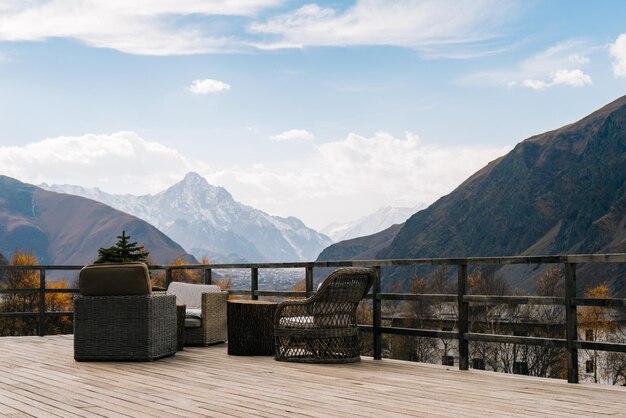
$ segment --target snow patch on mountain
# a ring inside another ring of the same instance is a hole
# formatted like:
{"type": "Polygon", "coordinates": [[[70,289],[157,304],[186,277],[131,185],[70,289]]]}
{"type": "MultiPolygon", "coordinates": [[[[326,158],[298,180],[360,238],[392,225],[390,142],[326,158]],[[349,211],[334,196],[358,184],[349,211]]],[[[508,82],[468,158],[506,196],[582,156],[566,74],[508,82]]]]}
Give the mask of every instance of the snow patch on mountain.
{"type": "Polygon", "coordinates": [[[397,207],[387,206],[379,208],[378,210],[368,215],[351,222],[343,223],[333,223],[323,228],[320,232],[329,236],[336,242],[377,233],[395,224],[403,223],[411,216],[426,205],[420,205],[412,208],[404,207],[397,207]]]}

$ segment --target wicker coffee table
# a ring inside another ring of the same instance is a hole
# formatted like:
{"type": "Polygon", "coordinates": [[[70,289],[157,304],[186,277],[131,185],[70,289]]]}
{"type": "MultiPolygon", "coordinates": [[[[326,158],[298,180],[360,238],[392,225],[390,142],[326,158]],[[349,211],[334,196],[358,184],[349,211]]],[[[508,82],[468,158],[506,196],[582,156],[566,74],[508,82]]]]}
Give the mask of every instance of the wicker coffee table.
{"type": "Polygon", "coordinates": [[[246,355],[250,356],[259,355],[274,355],[274,315],[277,306],[277,302],[253,300],[229,300],[227,309],[228,319],[228,355],[246,355]]]}

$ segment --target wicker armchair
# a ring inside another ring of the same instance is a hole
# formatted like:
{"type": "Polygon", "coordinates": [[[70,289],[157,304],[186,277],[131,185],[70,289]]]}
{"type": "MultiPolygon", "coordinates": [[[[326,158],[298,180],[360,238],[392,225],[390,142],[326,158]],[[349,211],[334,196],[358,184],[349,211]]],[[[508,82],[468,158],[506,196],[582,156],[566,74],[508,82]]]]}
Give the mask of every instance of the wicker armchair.
{"type": "Polygon", "coordinates": [[[177,303],[186,305],[185,332],[185,345],[204,346],[227,341],[227,308],[228,292],[222,290],[217,286],[173,282],[168,286],[167,294],[176,296],[177,303]]]}
{"type": "Polygon", "coordinates": [[[80,295],[74,298],[74,360],[149,361],[176,353],[176,307],[175,296],[152,295],[148,270],[145,264],[132,263],[130,264],[104,264],[87,266],[82,269],[79,276],[80,295]]]}
{"type": "Polygon", "coordinates": [[[313,296],[304,300],[290,300],[280,303],[277,308],[274,320],[274,334],[276,346],[275,355],[276,360],[321,363],[346,363],[360,361],[360,348],[356,316],[356,309],[359,303],[367,294],[374,280],[374,271],[363,268],[344,268],[331,273],[313,296]]]}

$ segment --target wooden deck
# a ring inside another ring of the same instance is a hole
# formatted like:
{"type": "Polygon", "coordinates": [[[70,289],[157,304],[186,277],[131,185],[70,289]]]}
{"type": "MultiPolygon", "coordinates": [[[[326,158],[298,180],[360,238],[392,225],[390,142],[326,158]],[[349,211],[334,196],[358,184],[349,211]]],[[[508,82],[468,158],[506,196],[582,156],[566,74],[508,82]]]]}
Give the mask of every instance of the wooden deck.
{"type": "Polygon", "coordinates": [[[0,417],[140,416],[187,417],[212,416],[351,416],[386,417],[403,416],[448,417],[471,416],[479,417],[530,416],[554,417],[591,416],[626,416],[626,388],[586,384],[568,384],[563,381],[499,374],[481,371],[460,371],[453,368],[390,360],[375,361],[369,358],[355,364],[337,365],[298,364],[277,362],[271,357],[228,357],[225,344],[203,348],[187,347],[172,357],[149,363],[74,362],[72,335],[66,336],[0,338],[0,417]]]}

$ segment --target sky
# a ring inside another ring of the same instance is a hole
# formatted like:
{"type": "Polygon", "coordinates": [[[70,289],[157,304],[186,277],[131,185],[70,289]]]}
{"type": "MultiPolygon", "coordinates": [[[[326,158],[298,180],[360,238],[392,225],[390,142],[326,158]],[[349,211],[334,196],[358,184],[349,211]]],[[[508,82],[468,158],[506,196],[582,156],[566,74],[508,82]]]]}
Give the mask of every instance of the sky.
{"type": "Polygon", "coordinates": [[[188,171],[196,171],[212,184],[225,187],[236,200],[275,215],[297,217],[318,230],[333,222],[348,222],[385,206],[424,207],[453,190],[469,176],[528,137],[572,123],[626,93],[626,2],[619,0],[592,1],[526,0],[412,0],[298,1],[276,0],[0,0],[0,173],[33,184],[73,184],[99,188],[109,193],[154,194],[181,180],[188,171]]]}

